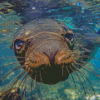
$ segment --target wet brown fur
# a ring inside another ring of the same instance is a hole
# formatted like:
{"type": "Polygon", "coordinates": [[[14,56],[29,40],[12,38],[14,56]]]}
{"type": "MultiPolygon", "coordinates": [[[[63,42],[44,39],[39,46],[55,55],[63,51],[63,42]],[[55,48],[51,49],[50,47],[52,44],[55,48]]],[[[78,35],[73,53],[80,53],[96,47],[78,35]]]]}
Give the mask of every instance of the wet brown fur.
{"type": "MultiPolygon", "coordinates": [[[[42,77],[42,82],[46,84],[54,84],[62,80],[67,77],[68,77],[68,75],[67,71],[63,72],[63,76],[62,73],[62,68],[65,69],[73,65],[74,63],[74,57],[73,53],[71,53],[72,51],[68,45],[69,42],[71,45],[71,41],[64,37],[64,35],[68,33],[68,34],[72,34],[74,35],[72,31],[65,25],[62,23],[61,22],[49,19],[39,19],[41,20],[36,20],[28,23],[21,28],[15,35],[13,42],[12,47],[15,51],[16,56],[25,57],[25,70],[28,71],[32,78],[32,79],[36,79],[34,78],[37,77],[36,80],[40,82],[42,77]],[[25,42],[25,45],[20,49],[22,50],[18,51],[14,48],[14,44],[16,40],[21,40],[25,42]],[[40,70],[41,72],[41,79],[40,76],[40,70]],[[50,44],[50,48],[49,46],[50,44]]],[[[71,74],[71,71],[70,72],[71,74]]]]}

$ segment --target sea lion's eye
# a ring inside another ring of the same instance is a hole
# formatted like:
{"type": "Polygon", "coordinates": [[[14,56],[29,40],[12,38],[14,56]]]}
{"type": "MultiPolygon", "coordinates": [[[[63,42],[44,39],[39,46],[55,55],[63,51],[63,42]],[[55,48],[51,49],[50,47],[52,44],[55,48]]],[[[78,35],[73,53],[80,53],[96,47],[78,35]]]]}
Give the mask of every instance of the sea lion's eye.
{"type": "Polygon", "coordinates": [[[65,34],[65,38],[69,39],[72,43],[74,39],[73,38],[73,34],[67,34],[69,33],[65,34]]]}
{"type": "Polygon", "coordinates": [[[73,50],[74,44],[74,38],[73,34],[68,33],[63,36],[66,38],[67,42],[68,45],[71,50],[73,50]]]}
{"type": "Polygon", "coordinates": [[[14,46],[14,47],[16,50],[20,50],[23,46],[25,43],[25,42],[20,40],[16,40],[14,46]]]}

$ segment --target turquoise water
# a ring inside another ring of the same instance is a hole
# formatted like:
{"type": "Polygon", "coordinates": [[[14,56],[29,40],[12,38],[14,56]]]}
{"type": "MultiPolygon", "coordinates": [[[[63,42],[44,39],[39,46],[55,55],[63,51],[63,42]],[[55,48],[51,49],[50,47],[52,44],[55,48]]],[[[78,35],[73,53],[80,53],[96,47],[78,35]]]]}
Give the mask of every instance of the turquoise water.
{"type": "MultiPolygon", "coordinates": [[[[45,13],[44,17],[50,18],[52,19],[56,19],[63,22],[64,23],[74,31],[78,30],[79,31],[89,32],[93,32],[96,34],[100,28],[100,10],[99,12],[100,6],[100,2],[96,4],[94,1],[90,1],[90,3],[86,1],[80,1],[72,2],[75,0],[71,0],[72,5],[67,7],[63,7],[55,9],[49,9],[47,12],[47,16],[45,13]],[[49,11],[49,15],[48,13],[49,11]]],[[[32,91],[32,93],[34,100],[38,100],[42,98],[44,100],[86,100],[84,99],[93,100],[97,100],[95,95],[94,94],[90,84],[89,83],[82,75],[80,76],[82,83],[80,81],[75,74],[74,72],[67,80],[60,82],[54,85],[45,85],[40,83],[36,83],[34,80],[33,82],[36,87],[34,88],[33,86],[32,91]],[[83,83],[86,92],[86,96],[82,85],[83,83]],[[74,81],[73,79],[74,77],[74,81]]],[[[1,65],[0,72],[0,77],[2,77],[3,76],[14,68],[18,66],[19,66],[19,64],[14,56],[14,53],[12,49],[10,49],[10,48],[12,41],[14,35],[22,24],[21,22],[23,21],[22,19],[26,17],[18,15],[20,14],[13,10],[11,8],[6,14],[0,10],[0,67],[1,65]],[[16,62],[15,64],[11,64],[14,62],[16,62]]],[[[100,98],[100,80],[98,79],[88,71],[85,71],[85,73],[87,77],[91,83],[99,100],[100,98]]],[[[9,81],[10,83],[21,71],[22,73],[23,69],[21,69],[11,73],[11,74],[6,77],[0,85],[0,92],[6,86],[8,87],[5,88],[9,88],[12,85],[8,86],[9,81]]],[[[91,64],[87,64],[87,66],[91,68],[97,72],[99,75],[100,73],[100,72],[98,68],[100,68],[100,49],[99,47],[95,57],[99,59],[92,59],[90,62],[91,64]],[[92,64],[95,66],[90,65],[92,64]]],[[[25,83],[29,85],[27,85],[26,94],[26,100],[31,100],[31,80],[32,79],[28,78],[30,80],[26,80],[25,83]]],[[[7,3],[1,3],[0,5],[0,9],[4,8],[7,3]]],[[[15,86],[18,86],[22,77],[21,77],[15,86]]],[[[21,86],[21,91],[23,91],[23,89],[21,86]]],[[[10,6],[11,6],[11,4],[7,5],[10,6]]]]}

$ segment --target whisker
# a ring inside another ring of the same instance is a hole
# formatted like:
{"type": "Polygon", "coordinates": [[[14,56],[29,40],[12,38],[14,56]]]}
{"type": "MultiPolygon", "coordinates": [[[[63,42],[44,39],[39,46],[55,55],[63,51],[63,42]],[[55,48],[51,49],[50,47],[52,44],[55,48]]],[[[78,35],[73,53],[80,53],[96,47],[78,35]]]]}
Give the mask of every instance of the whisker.
{"type": "MultiPolygon", "coordinates": [[[[76,52],[77,54],[76,50],[79,50],[79,51],[78,52],[82,53],[86,52],[90,53],[93,52],[97,52],[97,49],[95,50],[84,47],[82,46],[86,46],[88,45],[84,45],[78,46],[77,45],[73,48],[73,52],[76,52]],[[80,50],[78,49],[82,49],[80,50]]],[[[98,47],[99,47],[99,46],[98,45],[98,47]]]]}
{"type": "Polygon", "coordinates": [[[26,81],[28,74],[27,72],[23,77],[19,84],[18,83],[17,90],[22,84],[23,83],[26,81]]]}
{"type": "MultiPolygon", "coordinates": [[[[72,79],[75,84],[75,81],[73,75],[71,74],[72,79]]],[[[67,67],[66,68],[69,75],[70,75],[70,73],[67,67]]],[[[76,89],[76,84],[75,87],[76,89]]]]}
{"type": "Polygon", "coordinates": [[[63,66],[62,68],[62,77],[63,75],[63,66]]]}
{"type": "MultiPolygon", "coordinates": [[[[77,49],[74,49],[72,53],[72,54],[76,55],[81,56],[80,54],[86,53],[90,53],[94,51],[92,51],[88,52],[83,50],[84,51],[77,51],[77,49]]],[[[83,56],[84,56],[84,55],[83,54],[83,56]]],[[[90,56],[90,55],[89,54],[89,56],[90,56]]]]}
{"type": "Polygon", "coordinates": [[[19,74],[17,79],[13,84],[10,89],[8,96],[9,97],[12,89],[15,84],[16,84],[18,80],[25,72],[24,70],[23,72],[22,72],[19,74]]]}
{"type": "Polygon", "coordinates": [[[96,97],[96,94],[94,89],[91,83],[87,77],[86,77],[85,73],[80,70],[75,66],[73,64],[73,67],[85,77],[91,86],[94,94],[96,97]]]}
{"type": "MultiPolygon", "coordinates": [[[[38,89],[39,96],[41,97],[38,98],[42,100],[41,96],[39,91],[38,84],[36,80],[37,74],[35,77],[35,83],[38,89]]],[[[35,96],[37,99],[36,95],[35,96]]],[[[35,87],[34,86],[34,88],[35,88],[35,87]]]]}
{"type": "MultiPolygon", "coordinates": [[[[33,100],[32,92],[33,80],[32,78],[31,80],[31,99],[33,100]]],[[[29,69],[28,74],[30,71],[29,69]]],[[[29,76],[32,76],[32,72],[31,75],[29,76]]]]}
{"type": "Polygon", "coordinates": [[[31,81],[31,100],[33,100],[32,91],[33,79],[31,81]]]}
{"type": "MultiPolygon", "coordinates": [[[[88,49],[84,47],[80,46],[82,48],[80,49],[86,50],[83,52],[94,52],[92,51],[91,51],[88,49]]],[[[79,47],[75,47],[76,50],[78,48],[79,50],[79,47]]]]}
{"type": "MultiPolygon", "coordinates": [[[[85,84],[86,87],[87,85],[86,86],[85,76],[84,78],[80,72],[81,78],[82,76],[83,81],[85,84]]],[[[85,87],[85,89],[86,89],[86,88],[85,87]]]]}
{"type": "Polygon", "coordinates": [[[24,58],[26,57],[14,56],[11,56],[7,57],[0,57],[0,59],[4,59],[11,58],[24,58]]]}
{"type": "Polygon", "coordinates": [[[76,89],[76,85],[73,75],[71,73],[71,76],[75,86],[75,91],[76,89]]]}
{"type": "Polygon", "coordinates": [[[10,89],[12,89],[14,85],[15,84],[16,84],[18,80],[25,72],[24,70],[23,72],[21,72],[18,76],[17,80],[16,80],[10,89]]]}
{"type": "Polygon", "coordinates": [[[96,66],[96,63],[93,61],[92,60],[90,64],[96,68],[94,69],[98,68],[96,69],[100,70],[99,66],[96,66]]]}
{"type": "MultiPolygon", "coordinates": [[[[25,95],[26,94],[26,85],[23,91],[23,93],[22,93],[22,100],[23,100],[23,98],[25,98],[26,95],[25,95]]],[[[27,85],[27,84],[26,84],[27,85]]]]}
{"type": "MultiPolygon", "coordinates": [[[[89,45],[85,44],[80,44],[78,43],[74,46],[76,47],[80,47],[83,48],[81,47],[93,46],[93,44],[89,45]]],[[[98,47],[99,47],[99,45],[95,45],[98,47]]],[[[88,48],[87,47],[87,49],[88,49],[88,48]]]]}
{"type": "Polygon", "coordinates": [[[76,71],[73,70],[71,66],[70,68],[74,73],[75,71],[75,73],[77,76],[81,84],[84,91],[86,97],[86,92],[83,84],[79,76],[76,71]]]}
{"type": "MultiPolygon", "coordinates": [[[[71,75],[67,67],[66,68],[69,76],[70,74],[74,83],[75,83],[75,81],[72,74],[71,75]]],[[[76,83],[75,86],[76,88],[76,83]]]]}
{"type": "Polygon", "coordinates": [[[22,84],[21,83],[22,87],[22,89],[27,78],[28,74],[26,74],[25,78],[22,84]]]}
{"type": "MultiPolygon", "coordinates": [[[[72,79],[74,83],[75,89],[75,93],[76,91],[76,85],[73,75],[71,74],[72,79]]],[[[73,71],[71,67],[69,67],[72,71],[73,71]]],[[[76,99],[76,96],[75,97],[76,99]]]]}
{"type": "Polygon", "coordinates": [[[92,57],[91,55],[87,56],[88,55],[84,55],[80,56],[75,56],[78,57],[73,59],[83,58],[84,57],[93,59],[98,60],[100,60],[100,58],[92,57]]]}
{"type": "Polygon", "coordinates": [[[38,99],[36,96],[36,87],[37,85],[36,76],[35,74],[35,79],[34,84],[35,94],[34,94],[36,99],[38,99]]]}
{"type": "Polygon", "coordinates": [[[84,70],[86,70],[97,77],[96,78],[98,78],[100,80],[100,78],[99,77],[100,77],[100,75],[90,68],[89,68],[82,64],[74,63],[78,65],[81,65],[81,66],[84,70]],[[88,69],[88,70],[87,69],[88,69]],[[96,75],[97,75],[97,76],[96,75]],[[99,76],[99,77],[98,76],[99,76]]]}
{"type": "MultiPolygon", "coordinates": [[[[93,52],[93,51],[86,51],[82,50],[77,52],[76,50],[78,49],[74,49],[73,52],[73,54],[78,54],[89,53],[93,52]]],[[[95,49],[94,52],[98,52],[96,50],[95,49]]]]}
{"type": "MultiPolygon", "coordinates": [[[[9,49],[10,51],[10,47],[5,47],[5,45],[2,49],[2,50],[5,49],[9,49]]],[[[2,45],[4,45],[3,42],[2,45]]]]}
{"type": "Polygon", "coordinates": [[[29,79],[29,77],[27,81],[28,82],[26,82],[24,90],[22,94],[22,100],[23,100],[23,97],[25,100],[26,96],[26,90],[29,79]]]}
{"type": "Polygon", "coordinates": [[[95,65],[92,64],[85,61],[79,60],[75,60],[78,61],[84,64],[89,64],[97,68],[98,69],[100,69],[100,68],[95,65]]]}
{"type": "MultiPolygon", "coordinates": [[[[18,89],[23,81],[22,89],[25,81],[26,81],[27,77],[30,72],[28,69],[28,71],[25,76],[24,76],[19,84],[18,89]]],[[[22,92],[22,96],[23,98],[23,94],[22,92]]],[[[29,79],[28,78],[28,80],[29,80],[29,79]]],[[[27,80],[27,82],[28,82],[28,81],[27,80]]],[[[26,89],[25,90],[26,92],[26,89]]]]}
{"type": "Polygon", "coordinates": [[[19,66],[15,68],[5,75],[0,78],[1,79],[0,82],[1,84],[2,80],[4,80],[6,77],[7,76],[14,71],[19,69],[25,67],[24,65],[20,66],[19,66]]]}
{"type": "Polygon", "coordinates": [[[25,61],[21,61],[17,62],[13,62],[13,63],[1,66],[0,68],[6,67],[14,64],[18,64],[23,62],[25,61]]]}
{"type": "MultiPolygon", "coordinates": [[[[27,76],[29,75],[27,75],[22,84],[22,90],[24,85],[24,84],[27,79],[27,76]]],[[[22,93],[21,97],[24,97],[22,95],[24,94],[22,93]]]]}
{"type": "Polygon", "coordinates": [[[27,78],[28,74],[27,72],[23,77],[19,84],[17,88],[19,88],[25,79],[27,78]]]}
{"type": "Polygon", "coordinates": [[[46,91],[42,82],[41,71],[40,69],[40,79],[45,92],[46,94],[46,91]]]}
{"type": "Polygon", "coordinates": [[[100,37],[85,37],[85,39],[92,39],[96,40],[100,39],[100,37]]]}
{"type": "Polygon", "coordinates": [[[16,79],[17,79],[17,78],[22,72],[18,74],[13,80],[9,82],[10,83],[6,85],[8,86],[4,87],[6,89],[2,91],[4,91],[8,88],[6,87],[9,87],[12,82],[16,79]]]}
{"type": "Polygon", "coordinates": [[[69,76],[70,74],[68,68],[66,67],[68,74],[69,76]]]}

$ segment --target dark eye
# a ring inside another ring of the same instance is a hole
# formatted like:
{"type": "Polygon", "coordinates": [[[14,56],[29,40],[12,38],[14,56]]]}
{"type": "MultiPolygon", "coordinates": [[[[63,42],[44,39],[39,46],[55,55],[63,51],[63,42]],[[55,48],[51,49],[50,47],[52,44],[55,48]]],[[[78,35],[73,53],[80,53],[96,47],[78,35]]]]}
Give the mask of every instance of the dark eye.
{"type": "Polygon", "coordinates": [[[25,43],[25,42],[20,40],[16,40],[14,44],[14,48],[18,50],[20,50],[23,46],[25,43]]]}
{"type": "Polygon", "coordinates": [[[74,39],[73,37],[73,34],[67,34],[69,33],[65,34],[65,38],[69,39],[72,43],[74,39]]]}

